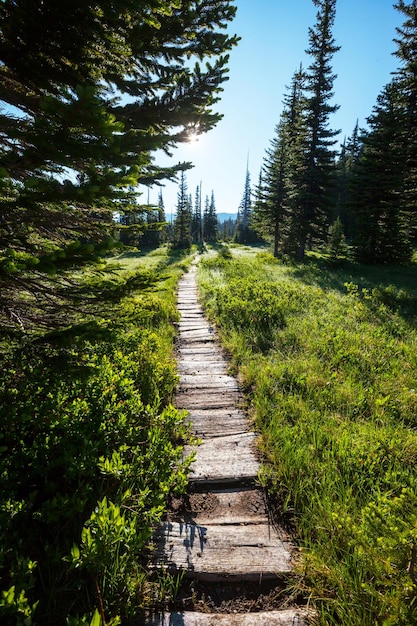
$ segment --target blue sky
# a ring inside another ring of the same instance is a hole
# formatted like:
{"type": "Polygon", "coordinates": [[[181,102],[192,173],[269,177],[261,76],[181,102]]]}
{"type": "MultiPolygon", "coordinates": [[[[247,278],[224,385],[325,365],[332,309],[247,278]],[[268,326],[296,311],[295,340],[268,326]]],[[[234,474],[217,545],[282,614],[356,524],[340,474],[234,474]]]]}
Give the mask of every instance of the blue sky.
{"type": "MultiPolygon", "coordinates": [[[[242,38],[238,46],[231,52],[229,79],[224,85],[224,92],[216,108],[225,116],[214,130],[200,138],[198,142],[180,146],[174,153],[172,162],[192,161],[196,166],[186,174],[189,193],[194,195],[196,187],[201,181],[203,198],[214,190],[217,212],[236,213],[243,193],[248,154],[252,187],[256,184],[263,158],[271,140],[282,109],[282,100],[294,72],[302,62],[306,68],[311,60],[305,53],[308,43],[308,28],[315,25],[317,9],[311,0],[236,0],[237,16],[230,29],[242,38]]],[[[398,60],[393,56],[395,29],[402,21],[401,15],[393,7],[393,0],[337,0],[337,15],[333,33],[337,44],[342,48],[333,58],[333,67],[337,77],[334,84],[335,102],[340,105],[339,111],[331,117],[330,128],[341,131],[340,140],[351,134],[357,120],[364,126],[380,92],[390,79],[390,73],[398,67],[398,60]]],[[[166,213],[175,212],[178,185],[168,184],[162,189],[166,213]]],[[[150,191],[150,202],[157,202],[158,191],[150,191]]]]}

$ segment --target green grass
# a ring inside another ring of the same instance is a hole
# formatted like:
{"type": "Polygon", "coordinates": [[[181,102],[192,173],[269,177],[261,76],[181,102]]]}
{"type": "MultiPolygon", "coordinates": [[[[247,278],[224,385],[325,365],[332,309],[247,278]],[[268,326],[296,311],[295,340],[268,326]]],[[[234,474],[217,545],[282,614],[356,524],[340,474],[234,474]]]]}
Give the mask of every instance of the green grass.
{"type": "Polygon", "coordinates": [[[341,624],[345,626],[408,625],[417,622],[417,576],[415,570],[417,543],[417,383],[417,332],[416,328],[417,268],[368,268],[352,265],[341,268],[328,267],[324,257],[312,257],[303,265],[287,267],[265,252],[250,256],[241,253],[228,260],[220,256],[202,261],[199,277],[200,287],[208,313],[218,321],[223,342],[232,356],[233,367],[239,371],[247,394],[249,410],[261,435],[261,447],[264,454],[263,481],[294,520],[302,555],[296,570],[298,588],[315,602],[319,624],[341,624]]]}
{"type": "Polygon", "coordinates": [[[0,620],[2,624],[114,624],[127,619],[177,586],[166,577],[152,581],[147,568],[153,528],[164,514],[169,493],[186,489],[189,461],[182,461],[183,443],[190,437],[182,414],[169,405],[178,379],[173,354],[174,322],[178,320],[175,292],[178,278],[191,261],[189,255],[173,254],[166,248],[146,255],[136,254],[101,267],[73,275],[81,294],[71,325],[46,332],[38,329],[1,351],[0,407],[3,422],[0,437],[0,620]]]}

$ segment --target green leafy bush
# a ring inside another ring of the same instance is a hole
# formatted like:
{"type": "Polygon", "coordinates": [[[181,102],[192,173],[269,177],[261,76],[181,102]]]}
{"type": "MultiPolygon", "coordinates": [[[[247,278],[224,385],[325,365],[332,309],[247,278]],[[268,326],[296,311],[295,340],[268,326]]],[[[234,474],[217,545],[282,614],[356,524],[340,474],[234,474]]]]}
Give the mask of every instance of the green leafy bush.
{"type": "MultiPolygon", "coordinates": [[[[1,581],[0,622],[6,624],[118,623],[118,616],[128,617],[146,604],[149,595],[148,550],[154,527],[164,513],[169,493],[185,490],[190,459],[183,460],[183,443],[189,438],[184,416],[169,404],[177,382],[175,362],[172,355],[174,329],[171,322],[178,318],[174,304],[174,279],[168,294],[138,293],[119,301],[117,311],[109,305],[108,318],[97,318],[93,324],[69,328],[67,332],[49,335],[42,340],[30,341],[3,352],[2,363],[4,373],[0,385],[2,428],[0,435],[0,575],[1,581]]],[[[170,267],[170,277],[180,272],[170,267]]]]}

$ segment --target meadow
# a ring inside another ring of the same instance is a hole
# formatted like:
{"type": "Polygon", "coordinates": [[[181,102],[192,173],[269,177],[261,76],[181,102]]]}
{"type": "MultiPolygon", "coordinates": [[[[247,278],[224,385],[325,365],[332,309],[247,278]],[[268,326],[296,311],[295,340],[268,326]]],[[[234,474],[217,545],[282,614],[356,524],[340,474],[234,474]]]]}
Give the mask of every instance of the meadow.
{"type": "Polygon", "coordinates": [[[173,353],[174,323],[178,318],[175,295],[177,281],[191,259],[164,247],[150,253],[125,253],[70,276],[76,283],[83,305],[69,311],[70,325],[46,332],[31,332],[18,341],[10,337],[2,341],[0,396],[2,427],[0,435],[0,577],[1,581],[0,616],[1,624],[108,625],[137,622],[144,607],[165,605],[178,581],[167,575],[152,576],[148,567],[153,529],[166,510],[169,494],[185,490],[189,461],[182,458],[183,445],[189,438],[183,415],[171,406],[172,395],[178,381],[173,353]]]}
{"type": "MultiPolygon", "coordinates": [[[[406,626],[417,622],[417,382],[417,267],[368,267],[347,263],[336,267],[321,255],[311,255],[304,264],[284,264],[260,248],[239,246],[204,255],[199,266],[199,287],[208,316],[216,322],[234,372],[239,376],[263,455],[261,481],[278,513],[293,531],[300,554],[289,585],[315,608],[317,625],[406,626]]],[[[28,335],[24,340],[2,339],[1,354],[0,513],[0,617],[3,624],[58,624],[94,626],[139,623],[146,607],[166,607],[178,589],[180,580],[163,572],[156,576],[149,571],[153,529],[165,513],[170,494],[185,491],[190,460],[182,458],[183,445],[190,437],[184,416],[170,405],[178,378],[173,351],[177,313],[175,295],[178,278],[189,265],[191,256],[165,247],[149,252],[120,254],[87,271],[72,273],[84,305],[71,313],[67,327],[28,335]]]]}
{"type": "Polygon", "coordinates": [[[299,546],[299,557],[293,581],[294,592],[309,598],[316,611],[316,624],[352,626],[407,626],[417,622],[417,268],[415,264],[407,267],[366,267],[348,263],[336,267],[323,256],[311,255],[305,264],[282,264],[266,251],[240,247],[238,252],[225,248],[215,255],[209,255],[200,263],[199,286],[208,316],[216,321],[222,341],[231,359],[231,368],[238,374],[246,396],[248,411],[259,434],[259,442],[264,458],[261,480],[283,518],[292,526],[299,546]]]}

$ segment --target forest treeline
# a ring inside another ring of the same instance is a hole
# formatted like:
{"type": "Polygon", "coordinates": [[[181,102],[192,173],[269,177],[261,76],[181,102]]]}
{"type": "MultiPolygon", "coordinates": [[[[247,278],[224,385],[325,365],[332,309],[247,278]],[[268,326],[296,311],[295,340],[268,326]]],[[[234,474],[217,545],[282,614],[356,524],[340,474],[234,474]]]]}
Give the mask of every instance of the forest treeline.
{"type": "Polygon", "coordinates": [[[338,132],[330,128],[330,117],[339,107],[334,103],[332,57],[339,50],[332,34],[336,11],[336,0],[313,0],[318,9],[316,26],[309,29],[309,46],[307,50],[311,62],[306,71],[302,66],[296,71],[284,99],[283,110],[262,167],[253,212],[253,221],[258,231],[274,241],[274,255],[284,254],[303,260],[306,251],[325,245],[330,241],[340,246],[344,237],[351,244],[355,259],[365,263],[404,263],[411,259],[417,236],[416,204],[417,158],[417,68],[416,63],[417,3],[400,0],[394,5],[404,18],[403,26],[397,29],[396,53],[400,66],[382,91],[368,120],[368,129],[362,130],[357,125],[339,153],[334,149],[338,132]]]}
{"type": "MultiPolygon", "coordinates": [[[[382,90],[364,129],[357,123],[350,136],[337,148],[339,130],[331,129],[331,115],[339,109],[333,88],[336,77],[332,69],[332,59],[339,49],[332,34],[336,13],[336,0],[312,0],[318,9],[316,25],[309,29],[309,46],[307,52],[312,62],[305,70],[301,65],[294,74],[284,98],[282,112],[264,159],[257,184],[252,188],[247,169],[241,204],[233,209],[237,214],[236,222],[231,228],[219,229],[213,216],[214,197],[207,199],[203,218],[198,187],[194,201],[187,193],[184,174],[180,181],[174,230],[169,232],[169,238],[175,245],[185,247],[192,242],[213,241],[218,238],[241,243],[252,243],[262,240],[273,241],[274,255],[304,259],[307,250],[328,248],[334,256],[346,255],[348,242],[352,257],[361,263],[376,264],[406,263],[411,260],[417,237],[416,190],[416,126],[417,88],[415,50],[417,27],[417,7],[415,2],[408,3],[401,1],[394,5],[404,18],[403,27],[397,28],[396,51],[399,66],[389,83],[382,90]]],[[[159,207],[164,205],[160,194],[159,207]]]]}

